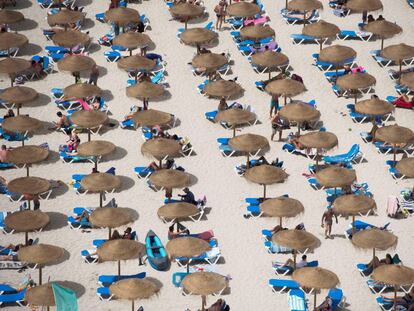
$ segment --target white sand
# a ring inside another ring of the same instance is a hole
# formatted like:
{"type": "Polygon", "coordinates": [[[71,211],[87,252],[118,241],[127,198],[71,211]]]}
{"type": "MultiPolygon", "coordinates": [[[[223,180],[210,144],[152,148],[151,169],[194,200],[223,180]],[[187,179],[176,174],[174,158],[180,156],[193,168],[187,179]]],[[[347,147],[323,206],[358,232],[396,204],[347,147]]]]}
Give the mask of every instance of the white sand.
{"type": "MultiPolygon", "coordinates": [[[[276,221],[271,219],[247,220],[242,217],[245,211],[244,197],[261,195],[262,188],[247,182],[236,175],[233,168],[245,158],[224,159],[217,149],[216,138],[231,134],[218,126],[204,120],[204,112],[217,108],[217,102],[199,95],[196,88],[203,78],[194,77],[187,65],[195,51],[192,47],[181,45],[175,37],[177,28],[184,26],[172,19],[163,1],[146,1],[142,4],[131,6],[150,17],[152,28],[148,33],[156,44],[156,52],[166,56],[171,98],[166,101],[150,103],[151,107],[176,114],[182,122],[173,132],[190,138],[198,155],[177,161],[189,172],[197,176],[199,182],[191,189],[200,197],[205,194],[212,209],[207,221],[187,224],[193,233],[213,228],[226,263],[217,265],[216,271],[232,277],[230,294],[224,297],[233,310],[288,310],[287,295],[274,295],[267,284],[269,278],[275,278],[271,265],[272,260],[285,261],[289,255],[269,255],[263,246],[261,230],[275,225],[276,221]]],[[[270,25],[276,30],[277,40],[297,73],[303,77],[308,91],[300,99],[315,99],[322,114],[322,119],[327,129],[338,135],[339,147],[333,152],[346,152],[353,143],[359,143],[369,162],[354,166],[359,180],[368,182],[377,202],[379,215],[364,220],[379,225],[390,222],[390,227],[399,238],[397,251],[404,262],[409,265],[414,257],[412,245],[413,232],[410,226],[412,219],[396,220],[387,218],[385,212],[386,199],[389,194],[398,195],[400,188],[413,185],[411,181],[395,182],[388,173],[385,164],[387,157],[377,154],[373,146],[362,143],[359,137],[359,131],[369,130],[369,125],[355,125],[350,118],[339,115],[352,100],[335,97],[321,71],[311,65],[311,54],[318,51],[317,45],[293,46],[289,38],[290,33],[301,33],[302,26],[286,26],[279,13],[285,2],[264,0],[265,7],[271,19],[270,25]]],[[[320,266],[337,272],[351,310],[378,310],[375,299],[355,267],[356,263],[369,261],[371,252],[356,251],[349,241],[341,237],[324,241],[319,219],[326,206],[325,193],[311,190],[301,173],[305,172],[309,163],[307,159],[285,153],[281,149],[282,143],[272,143],[268,159],[280,158],[285,161],[285,167],[290,176],[286,183],[269,188],[268,195],[275,196],[287,193],[305,204],[305,215],[287,223],[291,227],[303,221],[307,229],[322,240],[322,246],[309,256],[309,260],[319,260],[320,266]]],[[[116,274],[116,263],[85,264],[79,254],[82,249],[91,248],[92,239],[106,238],[107,231],[102,229],[86,233],[68,229],[65,218],[75,206],[97,206],[97,195],[77,196],[70,187],[65,194],[48,201],[41,201],[41,209],[46,212],[57,212],[50,226],[59,228],[32,235],[42,242],[61,246],[70,252],[70,259],[62,263],[44,268],[44,279],[73,281],[82,285],[82,294],[79,300],[80,310],[130,310],[130,304],[125,301],[100,302],[96,294],[98,274],[116,274]]],[[[149,229],[153,229],[166,242],[167,227],[157,218],[156,211],[163,201],[163,194],[152,192],[134,176],[133,167],[147,164],[150,160],[140,155],[141,133],[117,128],[105,131],[100,137],[113,142],[121,148],[114,160],[106,161],[99,166],[102,171],[112,166],[117,167],[117,174],[127,177],[125,190],[114,195],[119,205],[136,209],[140,217],[133,226],[142,242],[149,229]]],[[[232,67],[232,71],[246,91],[240,102],[252,105],[263,123],[242,131],[270,136],[270,127],[268,119],[269,95],[256,90],[253,82],[259,79],[245,57],[241,56],[227,31],[222,31],[216,52],[229,51],[235,63],[232,67]]],[[[200,305],[200,297],[182,297],[171,282],[172,273],[179,270],[175,264],[169,272],[157,272],[149,266],[139,268],[136,261],[129,261],[122,264],[122,273],[129,274],[145,271],[163,284],[159,296],[142,303],[146,310],[196,310],[200,305]]],[[[105,60],[102,53],[109,48],[99,48],[95,45],[91,56],[108,71],[97,83],[111,96],[106,95],[114,119],[121,120],[135,101],[125,96],[127,74],[105,60]]],[[[369,55],[370,50],[379,48],[380,42],[335,42],[351,46],[358,52],[357,62],[377,78],[376,92],[381,98],[395,94],[392,81],[387,77],[386,70],[379,67],[369,55]]],[[[384,1],[384,17],[392,21],[396,20],[405,29],[402,35],[386,41],[386,45],[403,42],[413,44],[412,10],[404,0],[384,1]]],[[[35,29],[21,31],[30,38],[31,48],[24,51],[26,58],[40,51],[41,47],[52,44],[43,37],[40,28],[47,28],[46,11],[26,0],[18,0],[25,4],[22,12],[39,26],[35,29]]],[[[69,181],[72,173],[85,173],[91,170],[91,164],[64,164],[57,160],[52,163],[36,166],[31,171],[32,176],[69,181]]],[[[107,1],[94,1],[86,0],[78,3],[84,6],[89,18],[87,25],[94,41],[109,30],[109,26],[95,21],[94,14],[107,10],[107,1]]],[[[64,87],[74,82],[69,74],[55,72],[43,80],[25,84],[48,96],[51,87],[64,87]]],[[[357,14],[344,18],[335,17],[325,1],[322,18],[338,25],[342,29],[356,29],[362,15],[357,14]]],[[[23,108],[21,112],[46,121],[55,120],[55,114],[58,110],[53,102],[33,107],[23,108]]],[[[29,144],[48,142],[55,152],[66,139],[60,132],[46,135],[34,135],[29,144]]],[[[412,111],[397,110],[395,115],[398,124],[414,128],[412,111]]],[[[18,283],[24,276],[14,271],[0,271],[0,282],[18,283]]],[[[334,228],[334,234],[342,234],[351,221],[342,218],[334,228]]],[[[1,237],[1,244],[22,242],[23,234],[1,237]]],[[[9,180],[26,174],[24,170],[8,170],[1,174],[9,180]]],[[[2,210],[14,211],[18,206],[1,196],[2,210]]],[[[215,2],[207,1],[207,8],[212,20],[215,2]]],[[[10,85],[6,78],[1,84],[3,88],[10,85]]],[[[208,297],[208,304],[214,302],[216,298],[208,297]]],[[[37,281],[37,270],[31,275],[37,281]]]]}

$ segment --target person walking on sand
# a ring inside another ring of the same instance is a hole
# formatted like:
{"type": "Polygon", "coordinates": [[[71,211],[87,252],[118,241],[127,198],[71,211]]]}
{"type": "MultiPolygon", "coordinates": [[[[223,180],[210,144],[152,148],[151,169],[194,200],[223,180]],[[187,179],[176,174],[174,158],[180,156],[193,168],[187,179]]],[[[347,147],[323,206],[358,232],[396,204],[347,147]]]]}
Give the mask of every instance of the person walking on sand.
{"type": "Polygon", "coordinates": [[[331,238],[329,239],[333,238],[331,235],[332,228],[333,222],[333,218],[335,217],[337,225],[338,223],[338,219],[336,215],[333,211],[332,208],[328,208],[327,211],[325,211],[322,217],[321,223],[321,227],[324,228],[325,228],[325,237],[326,239],[331,238]]]}
{"type": "Polygon", "coordinates": [[[217,18],[216,25],[215,24],[216,29],[220,31],[224,20],[225,18],[225,11],[227,7],[227,3],[226,0],[220,0],[219,5],[218,3],[214,9],[214,13],[215,12],[217,18]]]}
{"type": "Polygon", "coordinates": [[[271,126],[272,128],[271,141],[273,141],[273,139],[277,132],[278,133],[279,133],[278,141],[280,141],[282,140],[283,122],[279,115],[279,113],[277,110],[273,117],[271,117],[271,126]]]}

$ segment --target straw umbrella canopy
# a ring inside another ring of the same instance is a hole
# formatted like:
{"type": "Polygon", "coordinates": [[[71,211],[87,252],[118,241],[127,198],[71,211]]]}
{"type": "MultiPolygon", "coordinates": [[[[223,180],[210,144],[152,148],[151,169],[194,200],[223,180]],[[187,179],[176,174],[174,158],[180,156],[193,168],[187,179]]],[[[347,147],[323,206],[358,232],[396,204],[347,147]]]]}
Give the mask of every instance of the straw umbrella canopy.
{"type": "Polygon", "coordinates": [[[304,122],[308,122],[318,120],[320,117],[320,112],[312,106],[309,105],[302,102],[295,102],[287,105],[281,108],[280,112],[280,117],[289,121],[290,122],[296,122],[298,127],[298,135],[300,135],[300,127],[304,122]]]}
{"type": "Polygon", "coordinates": [[[109,240],[107,241],[97,248],[97,252],[98,256],[101,261],[118,261],[118,276],[121,275],[121,260],[127,260],[134,259],[138,258],[141,265],[141,258],[145,253],[145,245],[135,240],[119,239],[109,240]]]}
{"type": "Polygon", "coordinates": [[[381,265],[373,271],[370,277],[377,282],[393,286],[394,288],[394,301],[393,310],[396,311],[397,309],[397,302],[396,304],[397,296],[397,291],[400,287],[405,285],[410,286],[414,283],[414,269],[406,266],[398,265],[381,265]]]}
{"type": "Polygon", "coordinates": [[[10,24],[14,24],[24,20],[24,16],[21,12],[17,11],[3,9],[1,10],[0,11],[0,24],[4,24],[6,25],[10,24]]]}
{"type": "Polygon", "coordinates": [[[168,190],[172,192],[172,189],[188,187],[191,183],[191,176],[187,173],[178,170],[170,169],[160,169],[150,175],[149,180],[151,184],[157,187],[161,188],[165,188],[166,194],[168,190]]]}
{"type": "Polygon", "coordinates": [[[394,106],[390,103],[386,101],[382,100],[378,98],[372,98],[374,99],[369,99],[361,101],[360,101],[355,105],[355,109],[357,113],[364,114],[374,116],[382,116],[393,112],[394,110],[394,106]]]}
{"type": "Polygon", "coordinates": [[[6,227],[14,231],[19,232],[25,232],[25,244],[28,245],[28,232],[35,231],[42,229],[51,221],[48,215],[38,210],[34,211],[28,210],[20,211],[8,215],[4,220],[6,227]]]}
{"type": "Polygon", "coordinates": [[[410,89],[410,90],[414,90],[414,72],[409,72],[401,75],[400,80],[400,84],[410,89]]]}
{"type": "Polygon", "coordinates": [[[85,16],[83,13],[79,11],[75,11],[67,9],[63,9],[58,12],[54,14],[48,14],[47,19],[49,25],[52,26],[64,26],[65,30],[70,24],[74,24],[79,22],[83,20],[85,16]]]}
{"type": "Polygon", "coordinates": [[[72,123],[82,128],[84,128],[88,130],[88,141],[90,141],[91,137],[91,129],[96,128],[104,124],[108,119],[108,117],[106,113],[101,111],[95,111],[91,110],[89,111],[83,110],[82,110],[74,112],[71,116],[71,119],[72,123]]]}
{"type": "Polygon", "coordinates": [[[383,49],[380,54],[383,57],[394,61],[398,63],[399,65],[399,74],[401,77],[401,72],[403,60],[408,59],[410,59],[414,57],[414,46],[408,45],[404,43],[400,43],[400,44],[391,45],[383,49]]]}
{"type": "Polygon", "coordinates": [[[328,188],[332,188],[343,187],[351,185],[356,181],[356,175],[355,170],[348,169],[341,167],[334,166],[330,166],[317,172],[316,175],[317,182],[323,186],[328,188]]]}
{"type": "Polygon", "coordinates": [[[33,287],[26,291],[24,300],[29,304],[35,306],[46,306],[48,311],[50,306],[55,306],[56,304],[53,291],[52,284],[51,282],[38,286],[33,287]]]}
{"type": "Polygon", "coordinates": [[[393,160],[396,161],[396,149],[397,145],[405,145],[414,141],[414,133],[411,129],[404,127],[396,125],[392,125],[388,126],[384,126],[379,128],[375,133],[375,140],[383,141],[389,144],[393,145],[393,160]]]}
{"type": "Polygon", "coordinates": [[[342,76],[337,79],[336,83],[338,87],[344,90],[349,90],[355,93],[355,103],[356,105],[357,101],[358,90],[361,89],[367,88],[374,85],[376,82],[376,78],[371,75],[367,73],[357,72],[353,73],[352,73],[345,75],[342,76]]]}
{"type": "Polygon", "coordinates": [[[255,119],[256,121],[256,115],[253,113],[249,111],[242,109],[226,109],[228,110],[219,111],[215,118],[216,123],[217,122],[224,122],[228,124],[233,130],[233,137],[235,137],[236,127],[242,125],[247,124],[251,124],[255,119]]]}
{"type": "Polygon", "coordinates": [[[132,116],[133,121],[136,126],[146,127],[150,127],[151,128],[158,125],[160,126],[169,124],[173,119],[174,118],[171,114],[164,112],[152,109],[147,109],[149,110],[143,110],[135,112],[132,116]]]}
{"type": "Polygon", "coordinates": [[[305,26],[306,22],[306,13],[312,11],[320,9],[323,9],[323,6],[321,2],[317,0],[292,0],[287,3],[287,9],[290,11],[296,11],[303,12],[304,17],[303,19],[304,21],[303,23],[305,26]]]}
{"type": "Polygon", "coordinates": [[[198,47],[203,44],[210,42],[216,39],[217,38],[217,34],[213,31],[209,29],[203,28],[191,28],[193,29],[188,29],[183,32],[180,36],[180,40],[184,43],[188,45],[195,45],[198,47]]]}
{"type": "Polygon", "coordinates": [[[143,48],[148,46],[153,43],[151,39],[148,35],[142,33],[134,32],[126,32],[128,33],[124,33],[117,36],[113,39],[113,45],[117,45],[121,46],[130,50],[130,55],[132,55],[132,50],[138,48],[143,48]]]}
{"type": "Polygon", "coordinates": [[[110,285],[109,289],[111,294],[121,299],[131,300],[132,304],[132,311],[136,310],[134,304],[135,300],[147,299],[156,294],[160,290],[155,283],[147,279],[138,279],[132,278],[134,279],[126,279],[120,280],[110,285]]]}
{"type": "Polygon", "coordinates": [[[246,165],[248,169],[250,166],[249,158],[251,153],[256,153],[269,147],[269,143],[266,137],[260,135],[250,134],[244,134],[236,136],[230,139],[229,142],[230,147],[235,150],[247,154],[247,161],[246,165]]]}
{"type": "Polygon", "coordinates": [[[3,90],[0,94],[0,100],[11,104],[15,104],[17,107],[17,114],[19,115],[20,111],[20,107],[25,104],[34,101],[38,96],[39,95],[37,91],[31,88],[23,86],[13,86],[15,87],[10,87],[3,90]]]}
{"type": "Polygon", "coordinates": [[[187,29],[187,25],[189,20],[203,15],[204,14],[204,10],[201,6],[184,2],[186,3],[181,3],[173,5],[169,10],[172,16],[183,20],[185,24],[185,29],[187,29]]]}
{"type": "Polygon", "coordinates": [[[149,155],[160,161],[160,167],[161,167],[163,159],[170,158],[179,157],[182,147],[178,141],[173,139],[163,138],[156,138],[148,140],[142,144],[141,149],[142,154],[149,155]]]}
{"type": "Polygon", "coordinates": [[[395,23],[387,21],[388,20],[376,20],[365,25],[364,27],[364,31],[366,31],[378,36],[381,38],[381,50],[383,50],[384,46],[384,39],[390,38],[402,32],[403,30],[402,28],[395,23]]]}
{"type": "Polygon", "coordinates": [[[352,235],[352,242],[356,247],[366,249],[373,249],[373,259],[375,256],[375,250],[380,250],[384,251],[388,249],[396,246],[398,239],[394,234],[388,231],[381,230],[377,228],[372,228],[370,229],[362,230],[352,235]]]}
{"type": "Polygon", "coordinates": [[[397,170],[406,177],[410,178],[414,178],[414,158],[404,158],[397,162],[396,167],[397,170]]]}
{"type": "Polygon", "coordinates": [[[86,83],[76,83],[78,84],[73,84],[66,87],[65,87],[63,91],[65,100],[66,99],[88,98],[96,97],[97,96],[101,96],[102,92],[102,90],[98,87],[92,84],[86,83]]]}
{"type": "Polygon", "coordinates": [[[338,145],[338,140],[337,136],[333,133],[329,132],[323,132],[320,131],[308,133],[304,135],[299,136],[298,140],[301,145],[306,148],[316,148],[316,165],[318,165],[319,157],[319,153],[321,149],[328,150],[333,148],[338,145]]]}
{"type": "Polygon", "coordinates": [[[244,177],[251,182],[263,185],[263,198],[267,199],[266,198],[266,186],[271,185],[277,183],[283,183],[288,176],[286,172],[282,169],[272,165],[262,164],[264,165],[255,166],[246,170],[244,177]]]}
{"type": "MultiPolygon", "coordinates": [[[[211,247],[207,241],[198,238],[192,237],[181,237],[179,238],[173,239],[167,242],[166,246],[166,250],[170,258],[184,257],[187,258],[198,256],[206,252],[211,250],[211,247]]],[[[189,272],[189,263],[187,263],[187,272],[189,272]]]]}
{"type": "Polygon", "coordinates": [[[138,55],[135,55],[123,58],[122,58],[117,62],[118,66],[118,68],[122,69],[126,71],[133,72],[134,74],[135,81],[137,81],[138,77],[138,72],[149,72],[156,68],[157,64],[155,60],[150,59],[143,56],[138,55]]]}
{"type": "Polygon", "coordinates": [[[86,176],[82,179],[81,184],[82,188],[83,188],[89,192],[98,193],[100,194],[100,207],[102,207],[103,196],[103,192],[112,191],[120,187],[121,185],[121,181],[119,177],[108,173],[93,173],[86,176]]]}
{"type": "Polygon", "coordinates": [[[278,245],[289,248],[293,250],[293,260],[294,264],[293,268],[296,269],[296,260],[297,252],[314,249],[318,246],[319,240],[312,234],[306,231],[293,229],[283,230],[276,233],[272,235],[272,242],[278,245]]]}
{"type": "Polygon", "coordinates": [[[259,67],[263,68],[267,68],[269,75],[269,80],[271,77],[271,72],[273,68],[277,68],[284,67],[282,70],[283,72],[289,62],[289,59],[285,54],[268,50],[266,50],[266,51],[253,54],[251,57],[252,64],[259,67]]]}
{"type": "Polygon", "coordinates": [[[352,216],[352,233],[355,233],[354,221],[355,223],[355,216],[361,215],[366,215],[377,208],[375,200],[365,195],[346,194],[348,195],[343,195],[335,199],[333,206],[333,210],[335,214],[337,214],[348,217],[348,216],[352,216]]]}
{"type": "Polygon", "coordinates": [[[68,30],[64,31],[58,32],[57,33],[53,35],[52,39],[54,43],[58,46],[60,46],[71,49],[78,45],[85,46],[90,41],[90,37],[85,33],[79,31],[73,30],[68,30]]]}
{"type": "Polygon", "coordinates": [[[196,205],[190,203],[184,202],[174,202],[176,203],[172,203],[166,204],[159,208],[157,212],[158,217],[162,218],[163,219],[170,219],[176,221],[174,222],[178,222],[181,220],[186,219],[190,217],[195,216],[200,213],[196,205]]]}
{"type": "Polygon", "coordinates": [[[105,227],[109,229],[108,239],[111,239],[112,229],[125,225],[134,221],[128,209],[126,208],[121,208],[103,207],[98,209],[93,210],[89,218],[90,221],[93,226],[98,227],[105,228],[105,227]]]}
{"type": "Polygon", "coordinates": [[[98,158],[101,157],[105,156],[115,151],[116,147],[112,142],[100,140],[93,140],[95,141],[91,141],[83,143],[79,145],[77,151],[80,156],[89,157],[94,157],[95,167],[96,171],[98,167],[98,158]]]}
{"type": "Polygon", "coordinates": [[[204,88],[206,94],[211,97],[228,98],[233,97],[239,94],[243,91],[243,88],[237,83],[232,81],[222,80],[219,80],[210,82],[204,88]]]}
{"type": "Polygon", "coordinates": [[[357,12],[362,12],[366,11],[368,12],[380,10],[384,7],[383,6],[381,0],[350,0],[346,2],[346,7],[351,10],[357,12]]]}
{"type": "Polygon", "coordinates": [[[160,84],[158,84],[146,81],[144,81],[128,87],[126,89],[126,93],[128,97],[138,98],[143,100],[145,107],[145,102],[149,100],[150,99],[158,98],[163,96],[165,92],[165,88],[160,84]]]}
{"type": "Polygon", "coordinates": [[[130,23],[138,23],[140,19],[140,16],[138,11],[134,9],[123,7],[117,7],[119,8],[114,8],[106,11],[105,14],[105,19],[118,25],[123,27],[130,23]]]}
{"type": "Polygon", "coordinates": [[[326,47],[321,50],[319,54],[319,60],[325,62],[331,63],[335,65],[336,74],[337,73],[339,66],[346,62],[347,60],[355,58],[357,54],[355,50],[350,47],[341,45],[334,45],[332,46],[326,47]]]}
{"type": "MultiPolygon", "coordinates": [[[[302,34],[309,36],[311,36],[319,39],[334,38],[340,31],[339,27],[334,24],[326,22],[326,21],[321,20],[315,23],[306,25],[302,30],[302,34]]],[[[323,44],[324,40],[319,40],[320,50],[321,52],[323,44]]]]}
{"type": "Polygon", "coordinates": [[[17,133],[33,132],[39,129],[42,125],[41,121],[37,120],[37,119],[22,115],[18,115],[20,116],[10,117],[8,118],[3,121],[2,127],[5,131],[17,133]]]}
{"type": "Polygon", "coordinates": [[[43,244],[39,244],[21,247],[18,252],[18,259],[23,262],[37,265],[39,270],[39,280],[38,284],[42,286],[42,266],[45,265],[54,263],[58,261],[63,258],[65,250],[63,248],[52,245],[47,244],[43,244]]]}
{"type": "Polygon", "coordinates": [[[82,71],[84,71],[91,70],[96,64],[94,60],[90,57],[85,55],[68,55],[63,58],[59,60],[57,65],[59,70],[68,72],[73,73],[78,73],[82,71]]]}
{"type": "Polygon", "coordinates": [[[260,9],[258,5],[249,2],[245,2],[241,1],[243,2],[234,3],[229,5],[226,10],[226,14],[230,16],[244,18],[251,17],[259,13],[260,13],[260,9]]]}
{"type": "Polygon", "coordinates": [[[50,189],[50,182],[45,179],[37,177],[20,177],[12,180],[7,185],[10,192],[35,196],[45,192],[50,189]]]}
{"type": "Polygon", "coordinates": [[[192,65],[194,68],[198,68],[199,70],[209,74],[213,73],[225,65],[228,64],[228,60],[225,55],[214,53],[205,53],[203,54],[199,54],[194,57],[192,61],[192,65]]]}
{"type": "Polygon", "coordinates": [[[295,281],[299,283],[302,288],[310,288],[314,289],[314,310],[316,310],[316,300],[317,290],[324,289],[328,289],[335,288],[339,284],[339,280],[337,275],[333,272],[329,270],[323,268],[317,267],[304,267],[293,272],[292,277],[295,281]]]}
{"type": "Polygon", "coordinates": [[[284,102],[286,106],[286,98],[288,97],[292,97],[300,94],[306,91],[306,88],[303,83],[300,82],[289,78],[284,78],[286,79],[280,79],[272,81],[266,85],[265,90],[272,95],[279,95],[277,96],[283,95],[284,97],[284,102]]]}
{"type": "Polygon", "coordinates": [[[0,33],[0,50],[9,50],[13,48],[19,48],[28,43],[28,38],[24,35],[10,32],[0,33]]]}
{"type": "Polygon", "coordinates": [[[279,220],[279,225],[282,226],[282,220],[284,217],[288,218],[292,218],[304,212],[304,207],[302,203],[298,200],[283,196],[274,198],[268,199],[260,204],[260,209],[265,216],[272,217],[278,217],[280,221],[279,220]]]}
{"type": "Polygon", "coordinates": [[[24,59],[18,58],[12,58],[8,57],[0,62],[0,74],[6,74],[10,77],[11,81],[11,86],[13,87],[14,80],[16,75],[31,68],[31,63],[28,61],[24,59]]]}
{"type": "Polygon", "coordinates": [[[28,146],[23,146],[15,148],[9,151],[7,155],[7,161],[14,164],[18,165],[22,165],[26,166],[27,172],[27,176],[29,176],[29,169],[31,164],[38,163],[43,161],[47,159],[49,155],[49,150],[35,145],[30,145],[28,146]]]}
{"type": "Polygon", "coordinates": [[[182,285],[185,291],[194,295],[200,295],[202,298],[202,303],[201,310],[204,311],[206,302],[206,296],[215,294],[220,292],[224,289],[228,287],[228,282],[224,276],[214,272],[196,272],[187,275],[182,281],[182,285]]]}
{"type": "Polygon", "coordinates": [[[275,36],[275,31],[269,26],[258,25],[255,25],[251,26],[247,26],[240,29],[240,36],[245,39],[250,40],[254,40],[256,41],[264,38],[273,37],[275,36]]]}

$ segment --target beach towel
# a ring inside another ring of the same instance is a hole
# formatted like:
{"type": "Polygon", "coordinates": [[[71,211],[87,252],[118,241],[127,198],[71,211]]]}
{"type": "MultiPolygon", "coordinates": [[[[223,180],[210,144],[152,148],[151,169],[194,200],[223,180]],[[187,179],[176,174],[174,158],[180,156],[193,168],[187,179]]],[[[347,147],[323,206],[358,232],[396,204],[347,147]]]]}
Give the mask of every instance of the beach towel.
{"type": "Polygon", "coordinates": [[[67,288],[61,286],[55,283],[52,283],[52,287],[57,311],[78,311],[78,306],[77,301],[76,294],[74,291],[67,288]]]}
{"type": "Polygon", "coordinates": [[[390,217],[395,217],[398,211],[399,206],[398,203],[398,199],[396,196],[390,195],[389,197],[388,195],[387,206],[387,215],[390,217]]]}

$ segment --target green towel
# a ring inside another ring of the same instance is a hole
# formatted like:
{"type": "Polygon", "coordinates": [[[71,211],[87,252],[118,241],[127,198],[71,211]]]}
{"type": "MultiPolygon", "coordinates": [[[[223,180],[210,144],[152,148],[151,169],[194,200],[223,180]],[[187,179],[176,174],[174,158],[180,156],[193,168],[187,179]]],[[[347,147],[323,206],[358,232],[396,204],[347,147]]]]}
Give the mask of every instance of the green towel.
{"type": "Polygon", "coordinates": [[[52,283],[52,287],[57,311],[78,311],[78,306],[77,301],[76,294],[74,291],[67,288],[61,286],[55,283],[52,283]]]}

